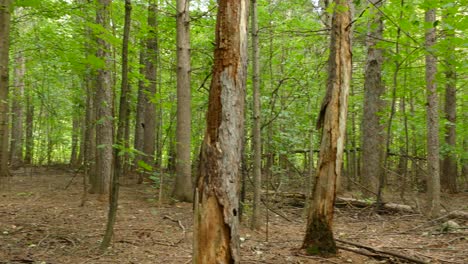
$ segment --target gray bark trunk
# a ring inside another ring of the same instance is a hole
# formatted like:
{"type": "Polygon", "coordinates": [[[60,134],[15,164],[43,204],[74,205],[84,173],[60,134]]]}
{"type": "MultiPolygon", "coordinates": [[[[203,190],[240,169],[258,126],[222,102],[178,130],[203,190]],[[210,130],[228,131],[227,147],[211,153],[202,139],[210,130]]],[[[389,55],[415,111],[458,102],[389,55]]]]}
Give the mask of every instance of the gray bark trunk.
{"type": "Polygon", "coordinates": [[[426,77],[427,99],[427,151],[428,155],[427,159],[428,167],[427,185],[428,189],[427,195],[428,193],[427,201],[428,205],[427,212],[430,217],[437,217],[440,213],[440,172],[439,141],[439,133],[438,96],[436,86],[437,61],[435,57],[431,52],[436,42],[436,30],[433,25],[436,20],[436,14],[435,9],[426,10],[425,17],[426,23],[432,26],[428,29],[427,29],[425,34],[426,62],[426,77]]]}
{"type": "Polygon", "coordinates": [[[176,176],[173,194],[174,198],[181,201],[191,202],[193,199],[191,169],[191,89],[190,74],[191,70],[190,61],[190,31],[189,0],[177,0],[177,13],[176,17],[177,21],[177,116],[176,139],[176,176]]]}
{"type": "Polygon", "coordinates": [[[366,186],[372,192],[364,192],[367,197],[374,196],[379,193],[379,183],[384,171],[383,167],[385,148],[384,127],[380,117],[384,104],[381,97],[385,91],[381,75],[383,59],[382,49],[377,47],[378,42],[382,37],[383,27],[382,16],[377,8],[381,6],[382,1],[376,0],[371,0],[370,14],[371,16],[368,26],[367,49],[367,59],[365,71],[364,92],[364,105],[362,125],[362,162],[366,165],[362,167],[362,177],[366,186]]]}
{"type": "Polygon", "coordinates": [[[12,96],[12,121],[11,134],[10,157],[10,164],[12,168],[17,168],[23,165],[23,116],[24,94],[24,88],[25,64],[25,58],[22,51],[17,53],[15,60],[14,81],[14,89],[11,94],[12,96]]]}

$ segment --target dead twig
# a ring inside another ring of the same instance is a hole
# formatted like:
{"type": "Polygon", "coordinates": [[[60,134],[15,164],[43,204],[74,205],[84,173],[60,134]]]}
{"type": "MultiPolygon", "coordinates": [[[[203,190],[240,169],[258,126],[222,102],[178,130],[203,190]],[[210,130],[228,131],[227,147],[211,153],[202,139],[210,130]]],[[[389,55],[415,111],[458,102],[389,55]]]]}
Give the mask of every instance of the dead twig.
{"type": "MultiPolygon", "coordinates": [[[[374,257],[381,258],[390,258],[387,256],[391,256],[396,257],[403,260],[409,261],[413,263],[425,264],[429,263],[427,261],[416,258],[412,256],[399,254],[399,253],[389,251],[378,249],[368,246],[352,242],[338,239],[336,239],[336,241],[342,243],[365,249],[369,251],[370,251],[370,253],[374,254],[374,257]]],[[[343,246],[337,246],[342,249],[352,251],[353,249],[343,246]]]]}

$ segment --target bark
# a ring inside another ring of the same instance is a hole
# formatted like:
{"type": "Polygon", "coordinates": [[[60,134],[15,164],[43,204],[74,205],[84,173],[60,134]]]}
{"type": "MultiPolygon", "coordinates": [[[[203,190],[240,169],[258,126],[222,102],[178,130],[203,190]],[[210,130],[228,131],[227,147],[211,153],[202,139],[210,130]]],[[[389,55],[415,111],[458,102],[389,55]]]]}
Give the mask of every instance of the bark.
{"type": "Polygon", "coordinates": [[[258,23],[258,17],[257,0],[251,0],[251,18],[252,52],[253,76],[252,75],[253,89],[253,123],[252,132],[253,140],[252,144],[253,150],[252,149],[253,157],[253,174],[254,190],[253,207],[251,227],[253,229],[259,229],[261,225],[260,218],[261,181],[261,131],[260,86],[260,53],[259,46],[258,23]]]}
{"type": "MultiPolygon", "coordinates": [[[[124,146],[126,145],[125,138],[127,125],[129,121],[128,111],[129,105],[128,67],[128,48],[131,19],[132,4],[130,0],[125,0],[125,15],[124,30],[122,48],[122,74],[121,89],[118,124],[117,131],[117,144],[124,146]]],[[[123,165],[122,161],[124,156],[119,152],[119,148],[115,148],[115,161],[111,187],[108,216],[106,231],[100,246],[101,250],[105,250],[110,244],[112,238],[118,207],[119,185],[119,179],[123,172],[123,165]]]]}
{"type": "MultiPolygon", "coordinates": [[[[134,148],[136,151],[143,152],[144,138],[145,127],[144,122],[145,105],[144,82],[141,78],[138,83],[138,90],[136,110],[135,119],[134,142],[134,148]]],[[[139,72],[143,77],[145,69],[143,67],[145,59],[145,49],[143,40],[141,44],[140,59],[140,68],[139,72]]],[[[135,158],[135,163],[134,165],[139,171],[138,162],[144,158],[138,153],[135,158]]],[[[142,179],[140,176],[139,183],[141,183],[142,179]]]]}
{"type": "Polygon", "coordinates": [[[321,149],[319,157],[317,172],[311,203],[311,210],[309,211],[306,232],[302,247],[308,254],[331,255],[337,254],[337,250],[332,231],[333,213],[333,206],[336,195],[336,180],[341,173],[343,153],[346,131],[346,122],[348,99],[351,77],[352,60],[350,34],[351,13],[349,0],[334,0],[335,6],[332,21],[329,61],[328,69],[327,92],[322,104],[317,124],[322,130],[321,149]]]}
{"type": "Polygon", "coordinates": [[[362,126],[362,162],[366,165],[362,167],[362,176],[366,187],[372,192],[363,192],[368,198],[379,192],[379,182],[383,175],[384,171],[385,140],[383,123],[381,121],[380,114],[383,110],[384,106],[383,100],[381,97],[385,91],[381,76],[383,59],[383,50],[377,46],[379,39],[382,39],[383,25],[382,16],[377,8],[382,5],[382,1],[378,0],[371,0],[370,11],[371,19],[368,24],[367,47],[367,58],[365,71],[363,115],[362,126]]]}
{"type": "Polygon", "coordinates": [[[23,116],[24,94],[24,88],[25,64],[25,58],[21,50],[16,56],[15,61],[16,63],[14,73],[14,89],[11,94],[12,96],[12,119],[10,151],[10,164],[12,168],[17,168],[23,165],[23,116]]]}
{"type": "Polygon", "coordinates": [[[70,165],[75,168],[78,164],[78,155],[80,143],[79,141],[80,129],[82,127],[80,123],[80,119],[81,118],[76,115],[75,114],[72,118],[72,139],[71,146],[70,165]]]}
{"type": "Polygon", "coordinates": [[[437,217],[440,212],[440,191],[439,138],[439,127],[438,104],[438,96],[436,86],[436,64],[437,62],[435,57],[432,53],[432,49],[436,41],[436,30],[434,24],[436,17],[435,9],[428,9],[425,14],[425,19],[426,23],[431,25],[431,28],[427,29],[425,34],[426,62],[426,77],[427,99],[427,162],[428,160],[427,177],[428,196],[427,198],[428,206],[427,210],[429,217],[437,217]]]}
{"type": "Polygon", "coordinates": [[[157,32],[157,6],[154,1],[151,1],[148,7],[148,20],[149,34],[146,45],[145,68],[145,76],[148,82],[148,83],[144,88],[145,99],[144,122],[144,134],[143,151],[145,155],[144,158],[145,163],[151,166],[154,164],[155,143],[156,135],[156,118],[155,120],[156,110],[155,105],[152,99],[156,92],[156,82],[157,70],[156,65],[158,53],[157,32]]]}
{"type": "Polygon", "coordinates": [[[174,198],[180,201],[192,202],[193,199],[191,169],[191,87],[190,74],[191,70],[190,61],[190,29],[189,0],[177,0],[176,8],[177,10],[176,20],[177,24],[177,116],[176,139],[176,175],[174,189],[172,195],[174,198]]]}
{"type": "Polygon", "coordinates": [[[444,107],[446,120],[445,131],[446,129],[445,139],[445,143],[448,147],[448,150],[444,157],[442,164],[441,187],[445,190],[451,193],[457,192],[457,159],[455,150],[456,146],[456,85],[457,80],[456,77],[456,68],[455,64],[456,60],[456,56],[455,45],[450,41],[454,36],[454,31],[450,29],[446,29],[446,38],[449,43],[447,47],[448,48],[445,62],[447,67],[445,71],[446,82],[445,87],[445,105],[444,107]]]}
{"type": "Polygon", "coordinates": [[[28,92],[26,96],[26,115],[25,120],[26,124],[25,133],[25,152],[24,163],[30,166],[33,162],[33,153],[34,145],[33,134],[34,110],[34,106],[33,97],[31,92],[28,92]]]}
{"type": "MultiPolygon", "coordinates": [[[[96,99],[95,106],[97,110],[96,135],[96,167],[97,171],[96,178],[96,192],[102,195],[109,192],[109,183],[112,172],[113,152],[112,148],[113,140],[113,121],[112,100],[111,63],[110,44],[105,40],[98,36],[97,39],[97,57],[104,61],[104,67],[97,70],[97,80],[96,99]]],[[[101,26],[105,30],[109,29],[110,19],[110,10],[111,0],[99,0],[97,4],[96,19],[96,23],[101,26]]]]}
{"type": "Polygon", "coordinates": [[[8,138],[9,133],[8,122],[8,103],[9,81],[9,55],[10,33],[11,0],[0,0],[0,177],[4,177],[9,176],[8,163],[9,158],[8,153],[8,147],[9,143],[8,138]]]}
{"type": "Polygon", "coordinates": [[[199,176],[197,182],[199,202],[195,206],[198,214],[194,216],[196,232],[194,254],[194,263],[240,263],[238,226],[239,188],[244,119],[245,86],[247,66],[247,33],[249,1],[219,0],[216,29],[216,39],[212,80],[210,90],[207,117],[207,127],[200,155],[200,161],[199,176]]]}

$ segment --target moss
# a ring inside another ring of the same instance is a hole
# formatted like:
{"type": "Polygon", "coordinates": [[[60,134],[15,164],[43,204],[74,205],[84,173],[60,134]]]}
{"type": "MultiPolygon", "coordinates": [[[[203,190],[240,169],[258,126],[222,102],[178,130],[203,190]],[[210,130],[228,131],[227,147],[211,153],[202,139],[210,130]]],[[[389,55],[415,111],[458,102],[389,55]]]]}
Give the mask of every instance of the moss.
{"type": "Polygon", "coordinates": [[[305,249],[306,253],[310,255],[331,256],[337,254],[336,244],[333,237],[333,233],[330,226],[326,222],[325,220],[318,217],[312,219],[311,223],[308,225],[306,234],[303,245],[303,249],[305,249]]]}

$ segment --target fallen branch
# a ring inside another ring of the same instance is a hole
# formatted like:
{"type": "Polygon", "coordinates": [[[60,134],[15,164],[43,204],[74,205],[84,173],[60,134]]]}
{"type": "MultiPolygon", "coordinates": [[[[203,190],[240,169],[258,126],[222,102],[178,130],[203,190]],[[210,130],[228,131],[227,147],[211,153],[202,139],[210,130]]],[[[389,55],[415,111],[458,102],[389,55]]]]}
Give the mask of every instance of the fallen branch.
{"type": "Polygon", "coordinates": [[[415,257],[407,255],[403,255],[395,252],[378,249],[365,245],[360,244],[353,242],[338,239],[334,239],[338,242],[354,246],[360,248],[362,248],[369,251],[371,253],[364,253],[363,251],[357,250],[344,246],[340,246],[338,247],[344,250],[348,250],[356,253],[374,257],[379,258],[379,257],[384,258],[390,258],[387,256],[390,256],[398,258],[402,260],[409,261],[413,263],[424,264],[430,263],[424,260],[419,259],[415,257]]]}

